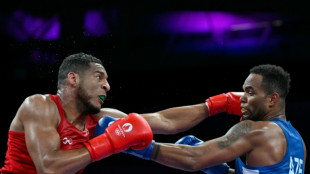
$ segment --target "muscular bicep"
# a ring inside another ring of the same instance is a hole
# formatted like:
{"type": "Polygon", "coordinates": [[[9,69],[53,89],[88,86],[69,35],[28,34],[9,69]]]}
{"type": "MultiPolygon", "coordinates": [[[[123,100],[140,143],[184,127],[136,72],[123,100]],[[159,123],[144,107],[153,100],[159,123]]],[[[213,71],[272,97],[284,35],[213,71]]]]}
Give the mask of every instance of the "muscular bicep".
{"type": "Polygon", "coordinates": [[[57,107],[53,101],[49,98],[39,95],[26,100],[19,109],[17,117],[19,117],[24,127],[25,139],[27,148],[30,155],[35,165],[36,169],[38,173],[54,173],[57,171],[58,174],[64,173],[68,174],[75,173],[85,167],[91,162],[91,158],[88,150],[84,147],[76,149],[68,150],[60,150],[60,138],[57,129],[58,123],[60,120],[58,111],[57,107]]]}
{"type": "Polygon", "coordinates": [[[28,151],[34,162],[38,161],[42,161],[42,159],[45,155],[54,151],[59,150],[60,144],[60,140],[59,135],[56,129],[45,124],[31,123],[27,124],[25,124],[25,139],[28,151]]]}
{"type": "Polygon", "coordinates": [[[58,150],[60,146],[60,142],[59,137],[57,130],[57,119],[56,112],[51,108],[46,100],[46,97],[42,96],[34,96],[36,97],[27,98],[19,109],[17,117],[19,117],[22,122],[24,129],[26,145],[29,153],[38,170],[43,164],[42,163],[47,154],[52,153],[57,150],[58,150]]]}
{"type": "Polygon", "coordinates": [[[202,146],[205,146],[205,151],[204,155],[201,159],[208,165],[213,165],[225,162],[228,162],[233,160],[239,157],[248,152],[253,148],[253,144],[251,139],[253,138],[251,134],[252,130],[252,123],[248,121],[245,121],[238,124],[233,127],[223,136],[203,143],[202,146]]]}

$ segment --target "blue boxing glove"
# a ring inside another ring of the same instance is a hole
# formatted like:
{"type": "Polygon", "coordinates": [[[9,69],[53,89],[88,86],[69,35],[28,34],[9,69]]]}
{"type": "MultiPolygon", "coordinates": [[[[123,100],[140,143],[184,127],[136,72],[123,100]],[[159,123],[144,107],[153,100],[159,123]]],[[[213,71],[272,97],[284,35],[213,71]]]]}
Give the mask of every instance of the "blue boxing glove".
{"type": "Polygon", "coordinates": [[[182,144],[194,146],[197,146],[203,143],[203,141],[199,139],[192,135],[188,135],[188,136],[183,137],[176,142],[175,144],[182,144]]]}
{"type": "MultiPolygon", "coordinates": [[[[153,140],[151,144],[147,147],[145,149],[139,150],[128,149],[124,151],[121,151],[124,153],[133,155],[143,159],[149,160],[151,156],[155,141],[153,140]]],[[[104,133],[106,128],[115,121],[118,119],[113,117],[108,116],[104,116],[106,117],[101,118],[98,123],[95,129],[95,137],[104,133]]]]}
{"type": "Polygon", "coordinates": [[[95,128],[95,132],[94,136],[96,137],[104,133],[106,128],[115,121],[118,119],[113,117],[107,116],[106,116],[102,118],[98,121],[98,123],[95,128]]]}
{"type": "MultiPolygon", "coordinates": [[[[209,174],[227,174],[229,170],[229,166],[225,163],[223,163],[221,164],[207,168],[201,169],[202,172],[209,174]]],[[[203,143],[203,141],[199,139],[194,136],[190,135],[183,137],[176,142],[175,144],[183,144],[188,145],[197,146],[203,143]]]]}
{"type": "Polygon", "coordinates": [[[155,142],[153,139],[152,142],[149,146],[144,149],[140,150],[135,150],[131,149],[131,148],[121,152],[124,152],[122,153],[130,154],[135,156],[146,160],[150,160],[150,159],[153,149],[155,142]]]}

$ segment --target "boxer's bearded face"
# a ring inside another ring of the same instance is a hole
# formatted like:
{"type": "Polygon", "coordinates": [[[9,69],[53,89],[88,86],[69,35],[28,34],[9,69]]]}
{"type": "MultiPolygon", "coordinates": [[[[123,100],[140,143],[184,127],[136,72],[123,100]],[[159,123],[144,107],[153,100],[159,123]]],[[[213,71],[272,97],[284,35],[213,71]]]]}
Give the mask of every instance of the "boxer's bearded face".
{"type": "Polygon", "coordinates": [[[252,100],[248,103],[248,107],[247,109],[249,114],[244,118],[244,120],[248,120],[259,121],[263,120],[263,119],[266,114],[266,110],[264,104],[264,102],[259,99],[254,100],[256,99],[252,100]]]}
{"type": "Polygon", "coordinates": [[[77,98],[78,104],[77,108],[79,108],[81,113],[85,113],[88,114],[88,113],[92,114],[96,114],[100,112],[100,108],[97,107],[91,103],[92,96],[88,93],[87,94],[87,90],[84,88],[83,81],[80,81],[79,88],[78,86],[77,98]]]}
{"type": "Polygon", "coordinates": [[[245,111],[244,111],[243,115],[242,120],[249,120],[258,121],[263,120],[267,113],[267,101],[266,103],[267,98],[264,92],[264,89],[261,87],[262,75],[252,74],[248,76],[248,77],[245,81],[244,85],[243,86],[245,93],[245,94],[242,98],[242,106],[245,111]]]}

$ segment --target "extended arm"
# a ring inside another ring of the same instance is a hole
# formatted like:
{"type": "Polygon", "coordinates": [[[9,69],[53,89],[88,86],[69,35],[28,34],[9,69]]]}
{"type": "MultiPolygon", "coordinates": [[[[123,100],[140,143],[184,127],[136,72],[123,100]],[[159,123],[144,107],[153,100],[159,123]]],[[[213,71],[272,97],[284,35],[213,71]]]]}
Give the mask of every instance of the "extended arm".
{"type": "MultiPolygon", "coordinates": [[[[150,160],[154,146],[155,142],[154,139],[151,144],[146,148],[142,150],[137,150],[129,149],[122,152],[148,160],[150,160]]],[[[95,136],[99,136],[104,133],[107,127],[117,120],[117,119],[114,118],[109,116],[107,116],[101,119],[100,119],[96,127],[95,132],[95,136]]],[[[227,174],[229,170],[231,172],[235,172],[231,169],[229,169],[229,166],[225,163],[223,163],[218,165],[207,168],[202,169],[203,172],[209,174],[227,174]]],[[[191,135],[188,135],[178,140],[175,144],[183,144],[188,145],[195,146],[199,145],[203,143],[203,141],[191,135]]]]}
{"type": "Polygon", "coordinates": [[[251,121],[244,121],[236,125],[229,130],[226,135],[203,143],[201,145],[195,146],[182,145],[165,143],[155,143],[151,159],[163,165],[187,171],[196,171],[226,162],[229,162],[251,150],[254,147],[251,143],[251,135],[252,125],[251,121]]]}
{"type": "Polygon", "coordinates": [[[180,132],[182,132],[193,127],[199,123],[206,118],[207,118],[208,114],[208,108],[204,102],[203,104],[199,104],[190,106],[177,107],[171,108],[154,113],[142,114],[141,115],[147,120],[151,127],[154,134],[174,134],[180,132]]]}
{"type": "Polygon", "coordinates": [[[173,134],[185,131],[193,127],[209,116],[213,116],[220,113],[225,112],[228,114],[233,114],[241,117],[240,98],[243,94],[243,92],[230,92],[225,94],[221,94],[208,98],[204,103],[193,105],[188,106],[176,107],[164,110],[154,113],[141,114],[148,122],[152,129],[154,134],[173,134]]]}

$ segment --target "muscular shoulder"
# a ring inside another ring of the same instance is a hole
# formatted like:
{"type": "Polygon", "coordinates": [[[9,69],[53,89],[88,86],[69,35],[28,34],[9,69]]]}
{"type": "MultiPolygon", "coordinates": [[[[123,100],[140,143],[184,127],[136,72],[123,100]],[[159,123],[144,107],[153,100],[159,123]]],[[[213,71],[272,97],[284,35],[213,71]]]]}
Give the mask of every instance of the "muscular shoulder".
{"type": "Polygon", "coordinates": [[[262,143],[262,144],[266,144],[266,143],[270,138],[274,138],[279,137],[279,135],[283,134],[280,128],[275,124],[271,122],[265,121],[255,121],[247,120],[242,122],[241,122],[232,127],[226,134],[225,136],[227,140],[222,142],[222,146],[225,147],[229,144],[230,144],[240,139],[243,139],[253,147],[258,145],[262,143]]]}
{"type": "Polygon", "coordinates": [[[256,136],[254,137],[256,138],[260,138],[259,141],[260,143],[262,139],[271,140],[269,139],[283,138],[284,136],[282,129],[276,124],[272,122],[268,121],[257,121],[252,123],[252,129],[251,133],[256,136]]]}
{"type": "Polygon", "coordinates": [[[268,121],[253,121],[247,120],[236,125],[233,132],[229,137],[239,137],[246,142],[247,142],[250,152],[249,158],[254,155],[256,160],[258,156],[268,158],[272,157],[274,159],[281,159],[282,155],[285,151],[285,147],[286,141],[285,136],[281,128],[276,124],[272,122],[268,121]]]}
{"type": "Polygon", "coordinates": [[[46,122],[51,122],[51,124],[57,124],[58,119],[57,114],[58,116],[57,108],[56,104],[53,102],[49,95],[36,94],[26,98],[18,110],[16,117],[24,123],[25,122],[36,121],[41,122],[39,121],[46,122]]]}
{"type": "Polygon", "coordinates": [[[249,165],[258,166],[269,164],[273,164],[281,160],[285,151],[285,138],[281,129],[278,125],[268,121],[262,121],[258,122],[254,121],[246,120],[235,125],[223,136],[217,139],[216,140],[219,148],[225,150],[225,153],[229,152],[232,155],[228,159],[233,159],[237,157],[242,155],[247,154],[247,161],[249,165]]]}
{"type": "Polygon", "coordinates": [[[21,107],[26,111],[32,112],[36,115],[40,114],[44,114],[47,112],[49,113],[54,110],[56,105],[55,104],[52,100],[48,95],[36,94],[31,96],[30,96],[25,99],[21,107]]]}
{"type": "Polygon", "coordinates": [[[284,155],[285,155],[286,149],[286,139],[284,134],[281,128],[276,124],[272,122],[268,121],[258,121],[256,122],[252,122],[252,129],[249,134],[247,138],[247,140],[251,143],[252,147],[252,150],[248,152],[247,159],[248,164],[254,166],[260,166],[271,165],[280,162],[284,155]]]}
{"type": "Polygon", "coordinates": [[[30,104],[37,104],[35,103],[40,102],[41,104],[45,104],[48,100],[49,101],[50,98],[49,95],[38,94],[34,94],[34,95],[29,96],[23,101],[30,104]]]}

